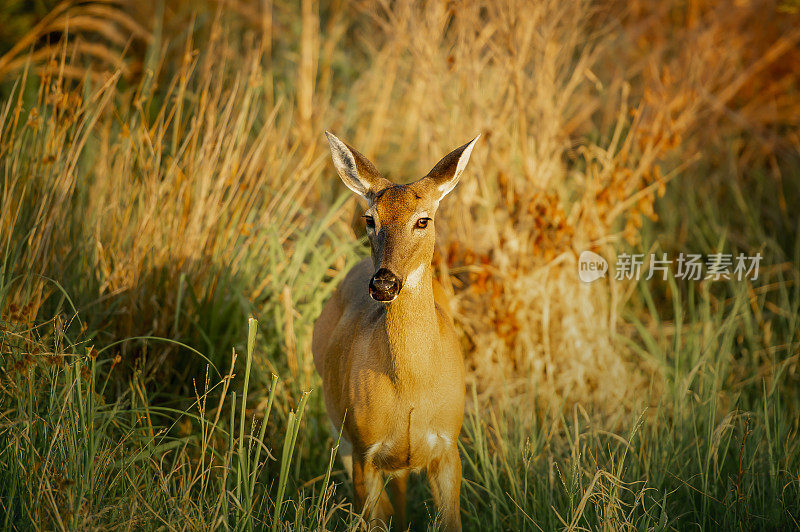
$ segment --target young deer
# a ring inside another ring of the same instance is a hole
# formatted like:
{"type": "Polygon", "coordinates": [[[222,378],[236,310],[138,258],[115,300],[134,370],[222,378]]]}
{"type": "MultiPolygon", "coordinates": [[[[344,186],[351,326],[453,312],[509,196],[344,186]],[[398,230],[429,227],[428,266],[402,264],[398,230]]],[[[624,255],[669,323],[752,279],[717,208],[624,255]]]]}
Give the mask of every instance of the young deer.
{"type": "Polygon", "coordinates": [[[461,464],[457,444],[463,416],[465,388],[463,360],[443,288],[432,277],[431,265],[435,239],[434,216],[442,198],[456,186],[478,137],[445,156],[426,176],[408,185],[396,185],[381,176],[370,160],[326,131],[335,167],[345,185],[368,201],[364,217],[373,256],[354,266],[323,310],[314,327],[312,347],[315,366],[322,377],[326,409],[334,430],[342,433],[340,454],[354,484],[357,510],[363,511],[375,525],[380,519],[385,525],[393,513],[400,529],[405,529],[405,493],[409,473],[426,470],[438,512],[446,530],[461,530],[460,509],[461,464]],[[384,474],[388,477],[394,509],[384,490],[384,474]]]}

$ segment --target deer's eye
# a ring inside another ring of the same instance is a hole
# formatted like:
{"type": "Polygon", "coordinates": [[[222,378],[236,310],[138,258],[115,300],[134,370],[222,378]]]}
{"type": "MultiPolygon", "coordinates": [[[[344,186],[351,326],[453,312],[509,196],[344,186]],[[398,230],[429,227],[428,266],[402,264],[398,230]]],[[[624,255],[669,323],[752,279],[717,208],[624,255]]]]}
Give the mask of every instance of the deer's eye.
{"type": "Polygon", "coordinates": [[[427,227],[428,223],[430,220],[430,218],[422,218],[418,219],[415,225],[415,228],[421,229],[425,229],[427,227]]]}
{"type": "Polygon", "coordinates": [[[364,217],[365,219],[366,227],[370,229],[374,229],[375,227],[375,222],[373,217],[366,215],[364,217]]]}

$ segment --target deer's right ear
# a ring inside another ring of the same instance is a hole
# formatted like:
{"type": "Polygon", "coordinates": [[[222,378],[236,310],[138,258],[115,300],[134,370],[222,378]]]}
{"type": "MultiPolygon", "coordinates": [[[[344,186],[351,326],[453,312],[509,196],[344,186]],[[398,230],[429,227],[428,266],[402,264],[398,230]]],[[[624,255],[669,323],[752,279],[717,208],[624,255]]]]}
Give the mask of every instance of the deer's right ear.
{"type": "Polygon", "coordinates": [[[379,191],[391,185],[389,181],[382,177],[374,166],[367,158],[332,134],[325,131],[329,143],[333,162],[341,179],[347,187],[356,193],[366,198],[371,194],[379,191]]]}

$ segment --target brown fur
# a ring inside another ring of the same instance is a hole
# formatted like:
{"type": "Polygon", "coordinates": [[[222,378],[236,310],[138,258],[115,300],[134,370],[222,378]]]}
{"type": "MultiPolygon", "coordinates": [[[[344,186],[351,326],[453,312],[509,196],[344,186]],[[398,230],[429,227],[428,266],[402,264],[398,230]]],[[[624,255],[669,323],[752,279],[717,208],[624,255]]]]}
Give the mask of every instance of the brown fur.
{"type": "MultiPolygon", "coordinates": [[[[365,511],[374,524],[387,521],[392,512],[401,529],[405,527],[405,489],[408,472],[426,470],[443,524],[449,530],[460,530],[460,502],[461,465],[457,444],[463,417],[465,384],[463,360],[443,289],[433,280],[431,264],[435,235],[433,219],[424,230],[414,226],[421,216],[433,218],[441,196],[439,182],[447,176],[448,168],[437,165],[437,180],[426,178],[407,186],[393,185],[377,175],[368,160],[350,148],[354,161],[337,161],[338,147],[331,138],[334,160],[346,184],[369,199],[368,213],[375,221],[375,229],[369,232],[373,256],[354,266],[325,307],[315,325],[312,346],[315,366],[322,377],[326,408],[334,429],[342,431],[345,464],[351,461],[357,509],[365,511]],[[390,269],[403,283],[397,297],[387,304],[373,300],[369,291],[370,279],[380,267],[390,269]],[[385,474],[389,478],[394,508],[383,490],[385,474]],[[369,168],[370,175],[353,174],[351,168],[369,168]]],[[[460,157],[450,155],[450,179],[458,179],[456,168],[460,157]]]]}

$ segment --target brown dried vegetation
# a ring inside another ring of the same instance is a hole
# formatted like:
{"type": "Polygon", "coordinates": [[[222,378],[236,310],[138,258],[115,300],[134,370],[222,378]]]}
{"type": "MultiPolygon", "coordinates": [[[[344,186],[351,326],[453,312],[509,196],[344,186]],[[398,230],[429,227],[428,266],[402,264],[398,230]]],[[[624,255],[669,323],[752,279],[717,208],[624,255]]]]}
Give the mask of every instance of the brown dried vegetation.
{"type": "MultiPolygon", "coordinates": [[[[117,335],[173,335],[182,274],[200,301],[214,296],[220,284],[237,278],[246,297],[276,311],[292,374],[308,385],[314,378],[308,362],[306,325],[319,302],[305,308],[282,272],[313,221],[338,194],[320,130],[334,129],[401,182],[422,175],[438,155],[479,131],[484,135],[461,186],[442,211],[438,269],[455,294],[455,314],[464,338],[475,383],[490,395],[513,379],[542,397],[615,405],[647,378],[612,340],[628,290],[618,282],[583,286],[574,274],[577,253],[588,248],[612,258],[623,243],[636,244],[644,219],[658,220],[654,201],[665,193],[668,182],[700,160],[714,159],[704,147],[746,135],[756,139],[735,155],[745,162],[773,161],[775,151],[795,149],[800,118],[797,15],[772,2],[609,3],[569,2],[334,2],[322,5],[306,0],[300,6],[218,2],[189,13],[186,3],[172,3],[165,13],[126,2],[64,2],[0,60],[0,77],[42,76],[35,105],[24,105],[19,89],[5,107],[1,148],[9,184],[3,190],[2,235],[13,235],[22,206],[36,206],[18,267],[56,278],[63,258],[82,246],[80,271],[92,277],[96,299],[118,301],[111,327],[117,335]],[[276,245],[285,253],[273,272],[255,273],[276,245]],[[156,39],[166,50],[147,60],[135,51],[156,39]],[[196,23],[198,13],[214,21],[205,26],[196,23]],[[42,45],[43,34],[61,39],[42,45]]],[[[54,288],[42,277],[6,301],[24,302],[32,316],[54,288]]],[[[324,228],[345,241],[355,236],[349,225],[355,205],[352,201],[326,221],[324,228]]],[[[346,253],[335,260],[330,275],[352,264],[346,253]]]]}

